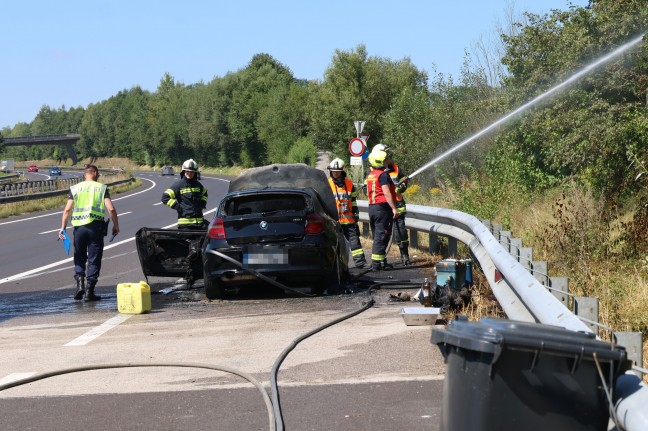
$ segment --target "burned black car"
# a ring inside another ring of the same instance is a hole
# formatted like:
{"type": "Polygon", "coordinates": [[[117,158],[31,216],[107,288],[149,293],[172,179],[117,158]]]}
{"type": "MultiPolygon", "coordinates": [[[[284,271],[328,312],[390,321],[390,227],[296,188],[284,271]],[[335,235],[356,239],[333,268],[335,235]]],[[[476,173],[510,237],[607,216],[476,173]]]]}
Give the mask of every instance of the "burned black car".
{"type": "Polygon", "coordinates": [[[337,208],[325,174],[321,171],[302,164],[274,165],[253,169],[231,181],[228,192],[222,199],[206,232],[167,230],[142,228],[137,235],[137,246],[145,276],[181,276],[194,279],[203,278],[206,296],[211,299],[223,298],[228,290],[261,283],[290,289],[309,288],[312,293],[320,294],[330,287],[337,288],[348,276],[348,247],[337,219],[337,208]]]}

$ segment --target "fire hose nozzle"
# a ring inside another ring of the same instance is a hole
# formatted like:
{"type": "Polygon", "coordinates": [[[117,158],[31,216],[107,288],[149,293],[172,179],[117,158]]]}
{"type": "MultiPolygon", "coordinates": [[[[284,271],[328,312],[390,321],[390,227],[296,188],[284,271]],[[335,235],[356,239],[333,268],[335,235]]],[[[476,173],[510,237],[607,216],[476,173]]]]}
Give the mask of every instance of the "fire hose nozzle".
{"type": "Polygon", "coordinates": [[[407,188],[407,182],[409,181],[409,177],[407,175],[400,180],[396,186],[396,192],[400,194],[404,192],[407,188]]]}

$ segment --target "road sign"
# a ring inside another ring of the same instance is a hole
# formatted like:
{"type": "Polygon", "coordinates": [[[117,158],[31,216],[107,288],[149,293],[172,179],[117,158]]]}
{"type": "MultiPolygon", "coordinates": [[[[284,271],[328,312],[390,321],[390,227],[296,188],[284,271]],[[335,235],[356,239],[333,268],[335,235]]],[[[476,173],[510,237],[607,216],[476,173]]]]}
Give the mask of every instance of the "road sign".
{"type": "Polygon", "coordinates": [[[368,140],[370,135],[368,134],[360,134],[359,136],[365,143],[366,144],[368,140]]]}
{"type": "Polygon", "coordinates": [[[363,158],[361,157],[352,157],[354,156],[350,157],[350,165],[357,166],[362,166],[363,164],[363,158]]]}
{"type": "Polygon", "coordinates": [[[365,124],[365,121],[354,121],[354,125],[356,129],[358,135],[360,135],[361,134],[365,124]]]}
{"type": "Polygon", "coordinates": [[[350,142],[349,146],[349,150],[352,156],[360,156],[364,153],[366,148],[365,143],[362,139],[358,138],[353,138],[350,142]]]}

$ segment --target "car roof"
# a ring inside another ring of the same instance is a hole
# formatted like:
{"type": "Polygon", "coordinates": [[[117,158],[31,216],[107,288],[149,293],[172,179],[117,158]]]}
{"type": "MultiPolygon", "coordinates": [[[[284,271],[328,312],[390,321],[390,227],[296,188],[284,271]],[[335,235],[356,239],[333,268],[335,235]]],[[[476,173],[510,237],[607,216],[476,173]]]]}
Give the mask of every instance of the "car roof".
{"type": "Polygon", "coordinates": [[[329,184],[327,177],[323,171],[304,164],[275,164],[266,166],[250,169],[230,182],[228,193],[239,191],[255,189],[259,190],[264,189],[292,190],[299,189],[310,189],[314,191],[319,198],[326,212],[332,217],[337,220],[338,216],[335,198],[329,184]]]}

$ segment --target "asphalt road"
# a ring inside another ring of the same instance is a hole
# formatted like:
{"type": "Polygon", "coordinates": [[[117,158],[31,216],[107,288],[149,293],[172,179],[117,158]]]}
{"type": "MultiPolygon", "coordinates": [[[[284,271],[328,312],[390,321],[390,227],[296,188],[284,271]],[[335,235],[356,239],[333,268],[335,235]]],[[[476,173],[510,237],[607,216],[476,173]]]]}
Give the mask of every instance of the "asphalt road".
{"type": "MultiPolygon", "coordinates": [[[[422,281],[426,268],[402,268],[384,273],[359,275],[361,282],[350,285],[354,293],[310,298],[291,296],[259,287],[220,301],[207,301],[198,284],[188,291],[180,280],[148,279],[153,291],[151,312],[140,316],[117,313],[116,284],[144,280],[134,245],[134,233],[141,227],[168,227],[176,221],[174,212],[158,204],[162,191],[178,178],[143,172],[141,189],[113,197],[119,213],[122,232],[106,249],[97,292],[105,298],[91,305],[73,301],[72,263],[55,237],[62,212],[48,211],[0,220],[0,342],[3,351],[0,366],[0,384],[41,373],[56,372],[74,367],[102,367],[144,362],[151,367],[101,369],[60,375],[0,392],[0,429],[99,430],[196,430],[219,429],[237,430],[268,429],[268,414],[260,393],[247,381],[230,373],[197,368],[156,366],[183,363],[227,367],[253,376],[268,390],[271,370],[281,352],[306,333],[360,309],[370,297],[366,287],[377,281],[422,281]],[[177,289],[167,294],[159,292],[166,288],[177,289]]],[[[399,292],[415,293],[416,289],[402,285],[372,291],[375,306],[327,328],[297,344],[281,364],[277,378],[285,429],[300,430],[438,430],[445,365],[437,347],[430,343],[431,326],[406,326],[399,312],[403,306],[419,306],[415,303],[392,302],[389,295],[399,292]]],[[[210,194],[208,208],[214,208],[227,187],[227,178],[202,176],[210,194]]]]}

